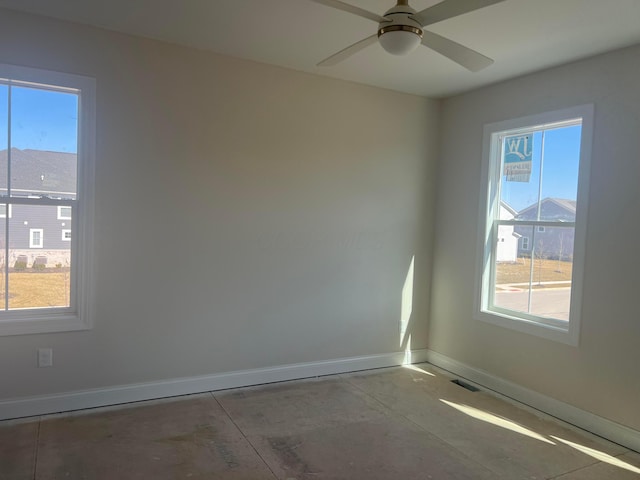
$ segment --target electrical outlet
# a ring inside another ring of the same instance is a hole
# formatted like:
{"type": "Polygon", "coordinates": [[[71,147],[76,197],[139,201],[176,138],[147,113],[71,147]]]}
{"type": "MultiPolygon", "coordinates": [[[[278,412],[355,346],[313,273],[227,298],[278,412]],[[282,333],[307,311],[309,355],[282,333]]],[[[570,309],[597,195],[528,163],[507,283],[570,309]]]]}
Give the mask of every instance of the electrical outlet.
{"type": "Polygon", "coordinates": [[[49,367],[53,366],[53,352],[52,348],[40,348],[37,350],[38,356],[38,367],[49,367]]]}

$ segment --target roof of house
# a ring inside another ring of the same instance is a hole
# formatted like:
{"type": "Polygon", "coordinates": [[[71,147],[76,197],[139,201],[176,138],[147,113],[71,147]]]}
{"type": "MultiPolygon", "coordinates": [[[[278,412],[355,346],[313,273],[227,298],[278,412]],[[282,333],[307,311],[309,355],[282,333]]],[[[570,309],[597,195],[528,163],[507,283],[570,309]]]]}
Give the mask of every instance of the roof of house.
{"type": "Polygon", "coordinates": [[[557,198],[547,198],[549,199],[545,199],[556,203],[567,210],[575,214],[576,210],[576,206],[577,202],[574,200],[563,199],[557,198]]]}
{"type": "MultiPolygon", "coordinates": [[[[53,195],[58,196],[68,194],[75,195],[77,187],[77,155],[73,153],[46,151],[27,149],[23,150],[11,148],[11,187],[13,192],[22,194],[53,195]]],[[[0,191],[7,189],[7,170],[8,150],[0,150],[0,191]]]]}
{"type": "MultiPolygon", "coordinates": [[[[563,198],[553,198],[547,197],[540,200],[540,215],[543,220],[548,220],[570,222],[576,221],[576,201],[563,198]]],[[[538,204],[535,203],[519,211],[515,219],[522,220],[535,220],[538,216],[538,204]]]]}
{"type": "Polygon", "coordinates": [[[504,201],[502,199],[500,202],[500,206],[501,206],[506,209],[509,213],[515,217],[516,216],[518,212],[512,207],[504,201]]]}
{"type": "MultiPolygon", "coordinates": [[[[564,209],[569,213],[575,215],[576,211],[576,200],[563,199],[559,198],[546,197],[540,201],[541,205],[548,203],[554,203],[564,209]]],[[[531,210],[536,210],[538,205],[537,202],[517,212],[519,217],[531,210]]]]}

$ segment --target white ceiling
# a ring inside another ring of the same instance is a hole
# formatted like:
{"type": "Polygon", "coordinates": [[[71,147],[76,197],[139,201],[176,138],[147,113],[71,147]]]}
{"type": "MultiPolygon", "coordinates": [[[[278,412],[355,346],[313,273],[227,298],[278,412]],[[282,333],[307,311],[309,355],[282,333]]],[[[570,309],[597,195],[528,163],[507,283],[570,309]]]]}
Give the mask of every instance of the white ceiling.
{"type": "MultiPolygon", "coordinates": [[[[442,97],[555,65],[640,42],[640,0],[511,0],[433,25],[428,29],[472,48],[494,59],[493,65],[477,73],[472,73],[423,46],[406,57],[395,57],[386,53],[377,43],[334,67],[315,67],[318,62],[347,46],[376,32],[377,25],[372,21],[304,0],[1,0],[0,7],[35,13],[208,50],[232,56],[429,97],[442,97]]],[[[381,14],[394,4],[394,0],[346,0],[354,5],[381,14]]],[[[409,3],[418,11],[434,4],[439,0],[414,0],[409,3]]]]}

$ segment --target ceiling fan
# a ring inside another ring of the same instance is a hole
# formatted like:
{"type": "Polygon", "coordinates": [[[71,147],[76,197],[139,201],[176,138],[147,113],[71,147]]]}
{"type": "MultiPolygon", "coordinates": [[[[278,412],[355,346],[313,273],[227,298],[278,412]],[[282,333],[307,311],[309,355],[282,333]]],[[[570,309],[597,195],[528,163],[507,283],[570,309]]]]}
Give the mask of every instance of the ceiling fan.
{"type": "Polygon", "coordinates": [[[333,66],[372,44],[378,41],[387,52],[396,55],[407,55],[421,44],[437,52],[473,72],[480,70],[492,64],[493,60],[471,49],[446,38],[423,29],[423,27],[504,1],[505,0],[444,0],[419,12],[410,7],[407,0],[397,0],[397,4],[382,15],[336,0],[310,0],[317,3],[369,19],[378,23],[377,33],[357,42],[320,62],[317,66],[333,66]]]}

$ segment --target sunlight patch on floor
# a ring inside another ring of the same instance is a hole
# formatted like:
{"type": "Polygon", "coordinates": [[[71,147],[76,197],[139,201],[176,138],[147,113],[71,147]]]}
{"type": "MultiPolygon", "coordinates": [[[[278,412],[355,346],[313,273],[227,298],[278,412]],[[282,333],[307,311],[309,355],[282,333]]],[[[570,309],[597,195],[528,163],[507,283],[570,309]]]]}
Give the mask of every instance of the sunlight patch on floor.
{"type": "Polygon", "coordinates": [[[497,426],[529,437],[552,445],[556,444],[543,436],[512,421],[470,406],[460,404],[442,399],[439,399],[444,403],[453,408],[474,418],[497,426]]]}
{"type": "Polygon", "coordinates": [[[421,368],[415,365],[407,364],[406,364],[402,366],[404,368],[431,376],[435,377],[436,375],[421,368]]]}
{"type": "Polygon", "coordinates": [[[615,457],[600,451],[578,444],[563,439],[555,436],[550,436],[555,440],[563,443],[573,448],[602,462],[640,474],[640,469],[615,457]]]}

